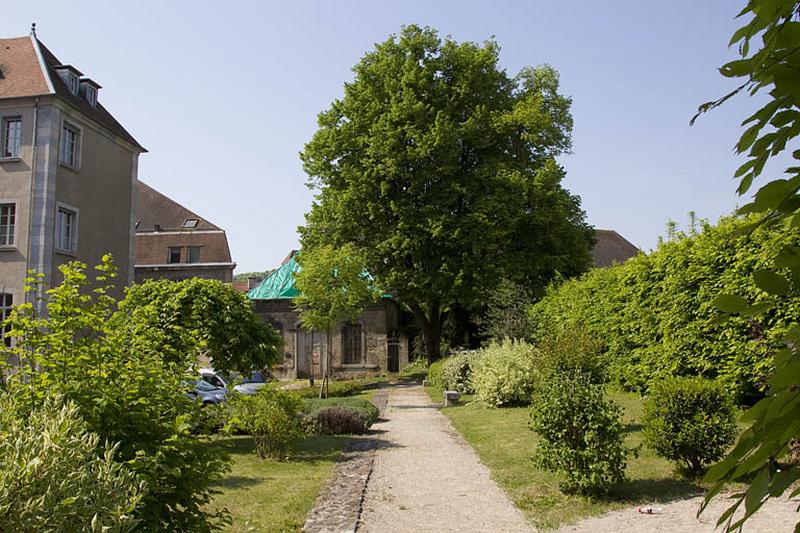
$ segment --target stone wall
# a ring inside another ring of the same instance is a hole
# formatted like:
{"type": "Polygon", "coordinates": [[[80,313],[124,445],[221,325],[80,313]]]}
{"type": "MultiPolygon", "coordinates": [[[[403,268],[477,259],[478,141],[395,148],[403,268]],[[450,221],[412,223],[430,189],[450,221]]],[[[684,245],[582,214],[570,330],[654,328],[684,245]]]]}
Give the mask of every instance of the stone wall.
{"type": "MultiPolygon", "coordinates": [[[[367,308],[356,322],[361,325],[361,361],[354,364],[343,364],[342,323],[327,335],[323,332],[315,332],[313,338],[318,344],[320,337],[326,337],[330,345],[331,375],[338,378],[352,378],[386,373],[388,369],[388,336],[393,333],[397,339],[399,356],[399,368],[402,369],[408,362],[408,340],[405,335],[397,332],[400,314],[396,303],[388,299],[367,308]]],[[[299,314],[294,310],[292,300],[254,300],[255,312],[262,320],[280,331],[283,342],[281,351],[283,355],[282,362],[272,367],[273,373],[276,377],[283,379],[306,378],[312,371],[317,378],[323,374],[324,355],[312,365],[298,351],[301,345],[311,340],[310,334],[302,328],[299,314]]]]}

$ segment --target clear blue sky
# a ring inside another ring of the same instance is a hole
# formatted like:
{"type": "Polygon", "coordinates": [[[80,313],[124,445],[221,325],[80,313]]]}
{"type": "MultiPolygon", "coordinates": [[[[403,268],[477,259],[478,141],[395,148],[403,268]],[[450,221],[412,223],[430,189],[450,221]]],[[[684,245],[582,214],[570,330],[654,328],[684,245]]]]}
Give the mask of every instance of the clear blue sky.
{"type": "Polygon", "coordinates": [[[0,19],[0,36],[27,35],[31,21],[37,21],[40,38],[62,61],[73,64],[104,86],[99,98],[149,151],[140,159],[140,178],[227,230],[238,272],[274,267],[297,242],[296,231],[312,198],[297,154],[315,131],[317,113],[342,94],[342,85],[363,53],[407,23],[429,25],[459,40],[483,41],[493,35],[502,47],[502,65],[513,75],[523,66],[550,63],[561,73],[563,92],[573,98],[574,153],[560,159],[567,169],[566,187],[581,196],[589,221],[598,228],[614,228],[644,250],[654,247],[669,217],[683,223],[689,210],[712,220],[731,211],[739,201],[731,177],[740,160],[731,151],[740,133],[738,124],[757,103],[741,97],[689,127],[688,122],[699,103],[715,98],[733,86],[715,70],[735,54],[725,46],[738,23],[732,19],[746,2],[742,1],[463,1],[284,1],[138,1],[134,2],[5,0],[0,19]]]}

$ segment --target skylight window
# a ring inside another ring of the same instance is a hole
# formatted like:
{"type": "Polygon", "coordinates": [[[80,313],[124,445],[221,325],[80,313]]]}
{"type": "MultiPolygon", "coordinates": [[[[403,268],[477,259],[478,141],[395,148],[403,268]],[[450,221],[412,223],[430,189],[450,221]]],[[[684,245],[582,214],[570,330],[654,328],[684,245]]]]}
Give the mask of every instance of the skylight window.
{"type": "Polygon", "coordinates": [[[183,222],[182,227],[185,228],[189,229],[196,228],[198,224],[198,219],[185,219],[183,222]]]}

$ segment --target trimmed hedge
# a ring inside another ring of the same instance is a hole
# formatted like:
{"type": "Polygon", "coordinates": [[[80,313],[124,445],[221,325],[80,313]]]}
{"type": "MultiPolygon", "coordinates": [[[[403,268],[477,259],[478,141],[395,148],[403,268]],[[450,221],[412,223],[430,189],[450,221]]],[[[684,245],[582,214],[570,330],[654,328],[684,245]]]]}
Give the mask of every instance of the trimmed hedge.
{"type": "Polygon", "coordinates": [[[797,287],[779,299],[779,305],[757,321],[735,316],[725,323],[714,320],[720,314],[711,303],[720,293],[735,294],[755,303],[771,298],[755,286],[752,277],[753,270],[770,266],[771,259],[783,246],[800,246],[800,233],[795,229],[761,226],[751,232],[744,231],[750,221],[742,218],[724,218],[715,226],[702,222],[699,233],[679,234],[648,255],[641,254],[619,266],[592,270],[580,277],[550,288],[544,298],[531,307],[530,314],[537,340],[579,330],[601,342],[600,352],[610,380],[629,390],[645,391],[654,380],[673,375],[700,376],[720,380],[740,402],[749,402],[761,396],[762,383],[772,366],[771,354],[787,330],[788,325],[800,315],[800,292],[797,287]]]}
{"type": "Polygon", "coordinates": [[[663,381],[653,384],[644,403],[642,421],[645,443],[659,455],[678,463],[682,471],[691,477],[702,473],[706,466],[720,459],[735,440],[737,433],[734,410],[729,396],[718,383],[700,378],[668,378],[663,381]]]}
{"type": "Polygon", "coordinates": [[[335,407],[347,409],[362,416],[368,427],[376,422],[379,416],[379,410],[369,401],[362,398],[335,398],[319,399],[304,399],[303,413],[310,418],[314,418],[323,410],[335,407]]]}

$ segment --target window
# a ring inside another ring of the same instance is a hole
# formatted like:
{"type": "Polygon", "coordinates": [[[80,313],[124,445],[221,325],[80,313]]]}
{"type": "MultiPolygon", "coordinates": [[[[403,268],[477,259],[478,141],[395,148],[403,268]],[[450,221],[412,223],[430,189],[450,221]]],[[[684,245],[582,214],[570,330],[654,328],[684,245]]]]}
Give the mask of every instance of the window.
{"type": "Polygon", "coordinates": [[[65,122],[62,128],[62,132],[60,154],[60,162],[73,168],[77,168],[79,163],[80,137],[80,131],[77,127],[65,122]]]}
{"type": "Polygon", "coordinates": [[[0,153],[0,157],[5,158],[13,158],[20,157],[21,152],[22,134],[22,119],[19,117],[7,118],[2,120],[2,130],[0,134],[2,137],[2,153],[0,153]]]}
{"type": "Polygon", "coordinates": [[[188,246],[188,254],[187,263],[196,263],[200,262],[200,252],[201,246],[188,246]]]}
{"type": "Polygon", "coordinates": [[[72,73],[67,73],[67,84],[69,89],[73,94],[77,95],[79,88],[79,81],[76,75],[72,73]]]}
{"type": "Polygon", "coordinates": [[[182,225],[183,228],[196,228],[198,224],[198,219],[185,219],[182,225]]]}
{"type": "Polygon", "coordinates": [[[77,212],[62,206],[59,206],[57,211],[56,228],[56,248],[61,251],[75,253],[77,246],[77,212]]]}
{"type": "Polygon", "coordinates": [[[362,363],[362,328],[361,324],[355,323],[344,324],[342,331],[342,342],[343,346],[342,355],[342,364],[358,364],[362,363]]]}
{"type": "Polygon", "coordinates": [[[181,247],[168,247],[168,263],[181,263],[181,247]]]}
{"type": "Polygon", "coordinates": [[[3,324],[0,334],[2,337],[3,343],[5,347],[11,347],[11,341],[12,339],[9,334],[11,329],[11,325],[5,323],[11,312],[13,305],[13,295],[6,293],[0,293],[0,320],[3,324]]]}
{"type": "Polygon", "coordinates": [[[15,204],[0,204],[0,246],[14,246],[15,228],[15,204]]]}
{"type": "Polygon", "coordinates": [[[97,102],[97,90],[92,85],[86,85],[86,98],[90,105],[94,107],[97,102]]]}

